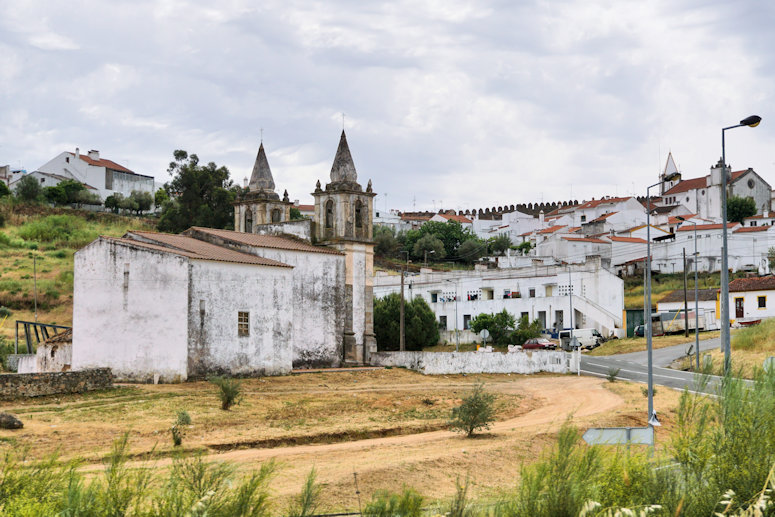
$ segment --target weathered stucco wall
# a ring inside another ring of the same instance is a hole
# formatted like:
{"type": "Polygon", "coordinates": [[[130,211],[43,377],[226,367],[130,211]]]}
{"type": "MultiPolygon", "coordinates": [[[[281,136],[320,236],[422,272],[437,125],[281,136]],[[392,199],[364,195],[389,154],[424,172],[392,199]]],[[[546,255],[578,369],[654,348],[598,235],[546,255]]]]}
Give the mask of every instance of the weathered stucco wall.
{"type": "Polygon", "coordinates": [[[312,220],[308,219],[292,221],[277,223],[264,224],[253,229],[254,233],[265,235],[291,235],[308,241],[312,239],[312,220]]]}
{"type": "Polygon", "coordinates": [[[523,352],[512,352],[506,353],[490,352],[378,352],[371,354],[371,365],[378,366],[405,367],[429,375],[471,373],[507,373],[530,374],[542,372],[565,373],[569,372],[569,357],[565,352],[551,351],[535,351],[531,353],[523,352]]]}
{"type": "Polygon", "coordinates": [[[20,397],[31,397],[67,393],[79,393],[92,390],[111,388],[113,381],[111,371],[106,368],[86,370],[51,373],[9,374],[0,375],[0,399],[8,399],[20,397]]]}
{"type": "Polygon", "coordinates": [[[59,343],[41,343],[38,347],[35,358],[35,364],[36,372],[60,372],[70,370],[72,362],[72,343],[65,342],[59,343]]]}
{"type": "Polygon", "coordinates": [[[276,375],[289,373],[292,366],[293,349],[292,342],[293,316],[292,269],[284,268],[192,260],[190,294],[188,314],[188,376],[200,377],[215,373],[227,373],[233,375],[276,375]],[[238,334],[238,312],[248,312],[249,332],[245,337],[238,334]]]}
{"type": "Polygon", "coordinates": [[[184,316],[188,308],[188,258],[180,256],[126,245],[100,238],[75,254],[72,370],[109,367],[117,380],[148,381],[156,377],[163,382],[177,382],[187,379],[187,320],[184,316]]]}

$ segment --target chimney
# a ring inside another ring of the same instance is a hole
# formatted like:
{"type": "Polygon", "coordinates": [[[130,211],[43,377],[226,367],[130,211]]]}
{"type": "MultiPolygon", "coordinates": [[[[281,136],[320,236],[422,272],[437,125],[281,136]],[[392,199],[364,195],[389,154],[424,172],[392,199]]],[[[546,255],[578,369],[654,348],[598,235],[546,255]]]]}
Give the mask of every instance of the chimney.
{"type": "Polygon", "coordinates": [[[243,179],[243,188],[247,188],[248,186],[248,179],[249,178],[245,177],[243,179]]]}
{"type": "Polygon", "coordinates": [[[97,150],[90,150],[88,153],[89,158],[93,160],[98,161],[100,160],[99,151],[97,150]]]}
{"type": "Polygon", "coordinates": [[[75,152],[75,158],[78,159],[80,158],[80,151],[78,147],[76,147],[75,152]]]}
{"type": "Polygon", "coordinates": [[[539,213],[539,222],[541,226],[543,226],[545,221],[544,211],[542,209],[539,213]]]}

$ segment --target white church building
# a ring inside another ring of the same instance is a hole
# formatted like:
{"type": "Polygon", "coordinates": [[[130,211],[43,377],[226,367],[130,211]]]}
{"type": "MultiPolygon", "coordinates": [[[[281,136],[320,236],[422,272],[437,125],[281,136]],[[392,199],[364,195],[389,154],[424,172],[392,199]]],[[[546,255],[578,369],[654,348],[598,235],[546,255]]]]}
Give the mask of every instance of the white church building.
{"type": "Polygon", "coordinates": [[[344,131],[331,170],[331,183],[315,188],[315,219],[289,221],[290,202],[274,192],[275,187],[264,149],[260,146],[247,194],[235,202],[235,231],[193,227],[180,235],[133,231],[120,238],[101,237],[75,253],[72,369],[110,367],[117,380],[175,382],[217,374],[240,375],[272,375],[289,373],[292,368],[364,364],[376,349],[373,327],[373,262],[371,181],[365,191],[359,183],[344,131]]]}

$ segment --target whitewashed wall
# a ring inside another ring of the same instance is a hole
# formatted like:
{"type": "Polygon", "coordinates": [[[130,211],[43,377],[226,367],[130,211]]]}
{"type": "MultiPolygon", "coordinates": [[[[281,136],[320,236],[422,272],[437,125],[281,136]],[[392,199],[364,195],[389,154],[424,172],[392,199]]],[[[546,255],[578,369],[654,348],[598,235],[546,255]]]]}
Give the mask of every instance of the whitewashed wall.
{"type": "Polygon", "coordinates": [[[541,372],[562,373],[568,373],[575,364],[569,354],[559,351],[536,351],[532,352],[511,352],[507,353],[493,352],[378,352],[371,355],[371,365],[378,366],[403,367],[418,371],[426,375],[490,373],[507,373],[532,374],[541,372]]]}
{"type": "Polygon", "coordinates": [[[232,375],[277,375],[289,373],[292,367],[293,349],[292,320],[294,316],[292,290],[292,269],[288,268],[192,260],[190,271],[191,276],[188,315],[188,375],[200,377],[215,373],[224,373],[232,375]],[[238,314],[241,310],[249,313],[249,336],[238,336],[238,314]]]}
{"type": "Polygon", "coordinates": [[[109,367],[117,380],[149,381],[157,374],[162,382],[174,382],[187,380],[187,353],[188,261],[186,257],[120,244],[100,238],[77,252],[75,257],[72,370],[109,367]]]}

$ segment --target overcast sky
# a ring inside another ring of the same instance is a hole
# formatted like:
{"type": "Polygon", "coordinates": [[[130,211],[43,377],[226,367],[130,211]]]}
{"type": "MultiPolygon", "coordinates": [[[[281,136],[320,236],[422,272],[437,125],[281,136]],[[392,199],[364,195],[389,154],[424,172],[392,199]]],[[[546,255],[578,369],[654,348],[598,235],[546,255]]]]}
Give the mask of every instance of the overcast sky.
{"type": "Polygon", "coordinates": [[[99,149],[102,156],[163,182],[174,149],[183,149],[229,168],[236,182],[250,175],[263,128],[263,139],[278,190],[309,204],[316,179],[327,183],[343,120],[361,184],[372,178],[379,208],[419,209],[462,208],[643,193],[655,181],[670,149],[685,177],[704,175],[721,154],[720,129],[754,113],[764,117],[759,128],[727,131],[727,157],[734,170],[752,167],[775,186],[775,157],[773,153],[775,90],[775,3],[768,0],[740,2],[692,0],[636,1],[559,0],[481,1],[442,0],[373,2],[351,0],[89,1],[0,0],[0,163],[33,170],[63,151],[99,149]]]}

